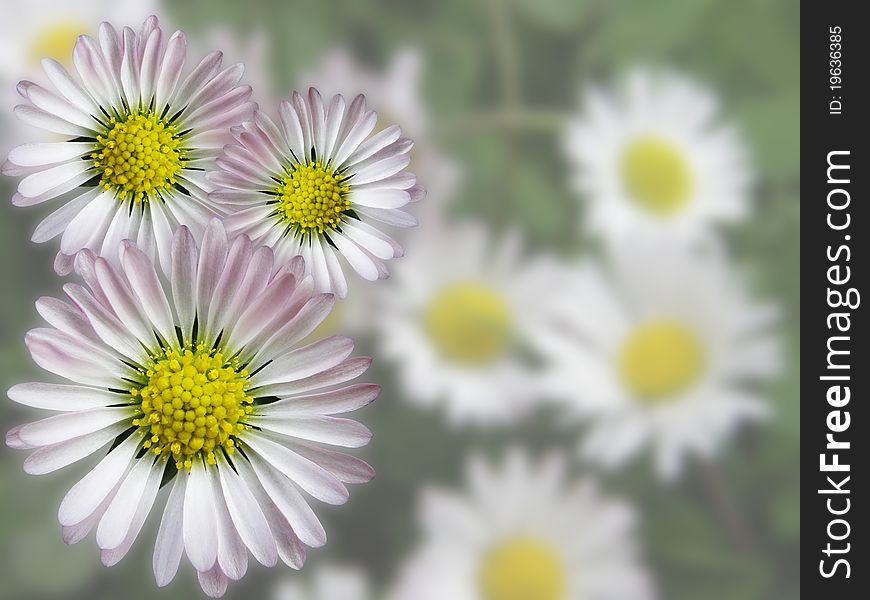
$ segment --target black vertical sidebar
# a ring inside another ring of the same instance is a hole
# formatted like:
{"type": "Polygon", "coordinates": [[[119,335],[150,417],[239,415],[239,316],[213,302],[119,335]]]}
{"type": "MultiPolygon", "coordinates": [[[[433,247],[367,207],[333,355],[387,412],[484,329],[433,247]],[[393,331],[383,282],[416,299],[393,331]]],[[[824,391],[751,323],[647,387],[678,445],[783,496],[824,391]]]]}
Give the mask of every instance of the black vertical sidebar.
{"type": "Polygon", "coordinates": [[[864,115],[870,108],[867,79],[870,62],[870,24],[860,16],[866,4],[844,0],[818,0],[802,2],[801,29],[801,306],[801,396],[801,582],[806,598],[848,600],[870,597],[870,565],[868,561],[867,500],[870,495],[870,474],[865,465],[870,464],[870,385],[870,332],[863,302],[870,302],[870,291],[863,286],[870,271],[867,249],[870,232],[868,148],[870,135],[864,115]]]}

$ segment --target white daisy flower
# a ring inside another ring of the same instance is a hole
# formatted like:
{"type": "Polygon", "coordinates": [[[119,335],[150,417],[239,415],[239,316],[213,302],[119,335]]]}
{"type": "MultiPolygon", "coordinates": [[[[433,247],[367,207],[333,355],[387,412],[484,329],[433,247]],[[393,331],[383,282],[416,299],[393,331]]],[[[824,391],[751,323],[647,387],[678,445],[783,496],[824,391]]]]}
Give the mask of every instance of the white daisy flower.
{"type": "Polygon", "coordinates": [[[371,596],[369,583],[363,572],[350,568],[331,566],[319,567],[314,573],[310,582],[306,584],[295,580],[281,581],[277,587],[273,596],[274,600],[368,600],[371,596]]]}
{"type": "Polygon", "coordinates": [[[113,258],[120,240],[134,239],[145,253],[156,258],[168,273],[172,231],[181,223],[199,235],[216,212],[208,203],[205,171],[230,137],[229,128],[251,116],[254,106],[248,99],[252,89],[237,85],[244,69],[241,63],[221,70],[222,53],[214,52],[185,70],[187,41],[183,31],[165,37],[155,16],[147,19],[138,34],[128,27],[119,31],[106,22],[100,25],[98,39],[80,35],[73,53],[76,77],[53,59],[45,59],[42,65],[55,91],[25,80],[17,88],[26,101],[14,109],[18,117],[31,125],[64,136],[64,140],[21,145],[11,151],[2,172],[11,175],[24,175],[12,200],[15,205],[28,206],[59,199],[63,205],[38,225],[32,239],[41,243],[60,236],[60,251],[55,267],[62,275],[72,268],[72,255],[85,248],[113,258]]]}
{"type": "Polygon", "coordinates": [[[370,221],[403,227],[415,226],[416,220],[401,208],[424,194],[414,175],[406,171],[412,141],[402,136],[400,127],[393,125],[372,136],[378,115],[367,107],[364,95],[357,95],[349,104],[338,94],[325,103],[317,89],[311,88],[305,98],[296,91],[279,106],[280,126],[259,110],[252,120],[235,129],[236,144],[227,145],[217,162],[222,170],[208,174],[219,189],[211,194],[212,200],[230,214],[225,221],[230,234],[247,233],[255,243],[272,246],[279,261],[298,254],[304,257],[318,291],[332,291],[341,298],[347,295],[347,283],[338,255],[367,281],[389,277],[385,261],[402,255],[402,249],[394,240],[372,225],[370,221]]]}
{"type": "Polygon", "coordinates": [[[566,131],[566,149],[575,169],[573,181],[588,203],[586,218],[588,229],[609,239],[623,239],[631,233],[649,231],[691,239],[703,234],[714,224],[735,222],[748,214],[750,174],[745,149],[733,127],[722,122],[716,97],[713,93],[678,75],[636,71],[627,77],[622,88],[616,91],[594,90],[587,95],[585,111],[570,123],[566,131]]]}
{"type": "Polygon", "coordinates": [[[490,466],[478,457],[471,460],[467,478],[468,490],[460,494],[434,489],[425,490],[421,513],[424,541],[402,572],[391,600],[634,600],[647,600],[655,597],[651,581],[638,556],[634,534],[635,513],[627,504],[604,496],[592,480],[567,485],[563,460],[557,454],[535,463],[523,452],[513,451],[501,467],[490,466]]]}
{"type": "Polygon", "coordinates": [[[22,100],[16,92],[16,83],[23,78],[32,79],[38,75],[41,60],[46,57],[54,58],[68,67],[72,66],[72,53],[77,37],[84,33],[97,33],[93,24],[102,20],[140,22],[155,12],[156,4],[153,0],[97,0],[85,3],[74,3],[63,0],[33,0],[26,2],[9,3],[4,12],[5,17],[0,24],[0,101],[3,107],[3,126],[4,138],[0,143],[0,151],[5,155],[11,147],[25,141],[31,135],[13,119],[7,119],[12,113],[12,108],[22,100]]]}
{"type": "Polygon", "coordinates": [[[335,416],[367,405],[379,394],[379,385],[343,385],[367,370],[370,358],[350,358],[352,340],[339,336],[296,347],[326,315],[334,302],[332,294],[317,294],[298,256],[273,273],[273,252],[267,248],[255,248],[245,235],[228,242],[222,224],[215,219],[206,229],[200,250],[186,226],[173,235],[170,283],[164,284],[149,257],[129,240],[120,245],[120,268],[86,250],[76,257],[76,270],[87,285],[65,284],[70,301],[40,298],[36,308],[51,327],[30,330],[25,341],[36,364],[71,383],[28,383],[14,386],[8,393],[13,402],[60,413],[10,430],[7,445],[33,451],[23,465],[29,474],[49,473],[109,447],[108,453],[62,500],[58,515],[66,542],[76,543],[94,529],[104,565],[114,565],[128,552],[151,510],[162,481],[171,481],[154,553],[153,567],[158,586],[171,582],[185,551],[207,595],[222,596],[229,580],[245,575],[249,551],[262,565],[273,566],[279,558],[294,569],[302,567],[307,547],[320,547],[326,542],[325,530],[300,491],[327,504],[341,505],[349,498],[346,484],[370,481],[374,472],[365,462],[328,446],[363,447],[372,434],[358,422],[335,416]]]}
{"type": "Polygon", "coordinates": [[[582,444],[583,453],[605,467],[616,467],[648,446],[662,476],[677,476],[686,455],[694,453],[709,458],[741,422],[762,419],[767,413],[765,402],[749,385],[777,374],[779,366],[778,339],[772,330],[778,314],[772,305],[755,303],[732,274],[722,253],[698,254],[679,249],[675,244],[638,240],[615,251],[607,269],[588,264],[561,277],[563,291],[553,297],[547,308],[548,321],[535,338],[551,369],[547,387],[574,414],[592,425],[582,444]]]}
{"type": "Polygon", "coordinates": [[[517,237],[507,237],[500,243],[493,243],[485,228],[472,224],[453,224],[447,229],[429,228],[424,237],[415,238],[411,254],[399,264],[389,285],[378,290],[378,310],[374,324],[382,352],[397,363],[399,376],[409,400],[426,406],[443,405],[450,420],[455,423],[498,424],[514,421],[529,412],[537,395],[536,373],[525,356],[539,310],[541,294],[553,284],[550,267],[542,260],[525,260],[517,237]]]}
{"type": "Polygon", "coordinates": [[[326,96],[342,94],[349,98],[358,91],[364,91],[371,105],[376,106],[382,118],[389,122],[401,123],[405,133],[416,142],[411,152],[411,168],[426,185],[426,201],[417,215],[427,223],[440,217],[446,203],[453,195],[460,181],[460,167],[440,150],[433,140],[428,108],[421,94],[424,60],[423,51],[414,47],[403,47],[393,54],[383,69],[375,70],[359,64],[354,59],[352,53],[345,49],[334,49],[326,53],[317,67],[298,78],[303,86],[313,86],[326,96]]]}

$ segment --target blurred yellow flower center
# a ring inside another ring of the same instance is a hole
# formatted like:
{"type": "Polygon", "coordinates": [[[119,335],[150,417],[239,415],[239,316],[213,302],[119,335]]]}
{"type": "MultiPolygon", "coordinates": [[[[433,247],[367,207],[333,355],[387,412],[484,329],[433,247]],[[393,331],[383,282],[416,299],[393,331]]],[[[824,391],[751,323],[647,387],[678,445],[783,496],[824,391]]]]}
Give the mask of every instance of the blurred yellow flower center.
{"type": "MultiPolygon", "coordinates": [[[[31,40],[28,53],[32,64],[38,64],[44,58],[52,58],[64,64],[70,64],[75,43],[79,35],[89,32],[91,28],[86,25],[74,22],[55,22],[49,24],[38,31],[31,40]]],[[[52,15],[43,15],[49,19],[52,15]]]]}
{"type": "Polygon", "coordinates": [[[683,153],[672,143],[653,137],[640,137],[629,144],[622,157],[622,176],[628,192],[635,202],[645,209],[660,216],[670,215],[680,210],[688,202],[693,184],[690,167],[683,153]]]}
{"type": "Polygon", "coordinates": [[[94,166],[102,175],[100,185],[107,190],[115,189],[121,200],[129,198],[135,202],[140,202],[176,184],[176,175],[185,165],[185,152],[181,147],[182,141],[176,131],[176,127],[159,118],[152,112],[140,113],[136,112],[127,115],[123,120],[111,119],[105,135],[97,137],[97,147],[92,156],[94,166]]]}
{"type": "Polygon", "coordinates": [[[315,161],[304,165],[298,164],[293,167],[293,171],[283,178],[276,191],[280,206],[280,211],[286,221],[303,232],[314,232],[323,233],[325,229],[334,229],[339,226],[344,212],[350,209],[351,204],[347,197],[350,187],[344,183],[344,179],[330,168],[322,163],[315,161]]]}
{"type": "Polygon", "coordinates": [[[638,327],[631,333],[623,344],[619,358],[619,369],[624,383],[638,396],[651,401],[660,401],[683,391],[697,381],[704,366],[704,350],[696,333],[681,323],[665,319],[651,321],[638,327]]]}
{"type": "Polygon", "coordinates": [[[143,445],[157,454],[171,453],[178,468],[191,468],[193,458],[202,455],[212,465],[215,461],[214,451],[219,445],[232,454],[235,446],[233,436],[246,427],[240,420],[252,410],[253,399],[245,393],[248,372],[228,363],[221,352],[210,352],[201,345],[195,348],[182,351],[168,350],[146,371],[147,383],[130,391],[135,401],[138,398],[143,416],[134,420],[133,425],[146,429],[150,434],[143,445]]]}
{"type": "Polygon", "coordinates": [[[444,357],[456,362],[477,365],[488,363],[508,350],[512,332],[513,316],[508,305],[499,294],[482,285],[473,283],[462,283],[445,288],[434,297],[424,315],[425,327],[434,344],[444,357]]]}
{"type": "Polygon", "coordinates": [[[479,577],[482,599],[487,600],[563,600],[567,595],[567,576],[564,566],[556,553],[548,544],[531,539],[515,539],[498,545],[487,554],[480,570],[479,577]]]}

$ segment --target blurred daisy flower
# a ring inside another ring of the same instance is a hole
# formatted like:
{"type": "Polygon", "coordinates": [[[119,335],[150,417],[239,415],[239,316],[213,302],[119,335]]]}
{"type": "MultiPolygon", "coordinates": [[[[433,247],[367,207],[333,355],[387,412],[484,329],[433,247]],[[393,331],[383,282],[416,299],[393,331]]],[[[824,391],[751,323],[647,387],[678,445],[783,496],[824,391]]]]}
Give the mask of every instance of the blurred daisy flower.
{"type": "Polygon", "coordinates": [[[507,237],[499,243],[494,243],[485,227],[477,224],[454,224],[448,229],[427,228],[426,235],[414,240],[413,251],[399,264],[389,285],[378,290],[378,310],[374,324],[381,351],[397,363],[399,375],[409,401],[429,406],[443,405],[450,420],[455,423],[496,424],[514,421],[527,413],[537,396],[536,373],[526,355],[529,337],[534,335],[541,295],[552,283],[550,266],[543,259],[525,260],[518,237],[507,237]]]}
{"type": "Polygon", "coordinates": [[[302,255],[319,291],[331,291],[341,298],[347,295],[347,283],[339,255],[363,278],[370,281],[389,277],[385,261],[403,255],[402,247],[371,222],[407,228],[416,225],[416,219],[401,208],[425,194],[413,174],[406,171],[412,143],[395,124],[373,135],[378,114],[368,109],[364,95],[357,95],[348,105],[341,94],[324,101],[317,89],[311,88],[305,97],[295,92],[279,106],[279,125],[257,110],[253,120],[234,130],[236,143],[226,146],[217,163],[221,170],[208,175],[219,188],[209,196],[229,214],[225,221],[231,235],[245,233],[256,243],[273,247],[279,263],[295,255],[302,255]]]}
{"type": "Polygon", "coordinates": [[[391,600],[614,600],[621,599],[643,600],[655,598],[652,584],[636,548],[634,511],[625,503],[604,496],[592,480],[567,484],[563,459],[556,454],[536,463],[517,449],[508,455],[502,466],[492,466],[477,458],[471,459],[467,479],[468,490],[459,494],[430,488],[424,493],[421,514],[424,541],[402,572],[391,600]]]}
{"type": "Polygon", "coordinates": [[[550,368],[546,386],[570,412],[592,424],[581,446],[585,455],[606,467],[616,467],[648,446],[661,475],[671,478],[678,474],[687,454],[713,457],[723,440],[745,421],[761,420],[768,412],[763,398],[749,385],[771,378],[779,369],[779,340],[774,330],[779,314],[774,306],[755,302],[735,277],[725,257],[719,252],[691,253],[674,245],[640,238],[615,250],[604,268],[590,263],[561,277],[562,291],[546,303],[547,321],[535,339],[550,368]]]}
{"type": "Polygon", "coordinates": [[[630,74],[618,90],[594,89],[587,94],[584,111],[571,121],[566,130],[565,144],[573,169],[572,179],[587,201],[586,221],[589,230],[608,239],[622,239],[634,233],[648,231],[690,240],[706,233],[712,225],[737,221],[747,216],[751,175],[745,149],[734,128],[721,120],[717,99],[712,92],[679,75],[638,70],[630,74]]]}
{"type": "MultiPolygon", "coordinates": [[[[68,68],[72,66],[73,48],[79,35],[97,33],[92,24],[103,20],[140,22],[155,11],[156,2],[149,0],[100,0],[84,3],[76,3],[60,0],[34,0],[26,2],[9,3],[4,12],[5,17],[0,24],[0,93],[4,109],[3,119],[10,115],[13,108],[21,99],[15,90],[16,83],[23,77],[35,77],[40,69],[40,61],[46,57],[55,59],[68,68]]],[[[4,144],[9,143],[10,131],[13,142],[0,150],[5,154],[12,145],[23,142],[24,128],[17,127],[14,122],[4,124],[4,144]]]]}
{"type": "Polygon", "coordinates": [[[311,580],[308,584],[297,581],[282,581],[277,587],[273,596],[273,600],[368,600],[371,596],[369,583],[363,572],[353,569],[330,566],[318,568],[313,574],[311,580]]]}
{"type": "Polygon", "coordinates": [[[252,87],[254,99],[260,104],[277,102],[279,97],[275,89],[274,80],[270,68],[270,38],[265,32],[256,28],[249,31],[242,31],[237,28],[220,26],[211,24],[203,26],[202,31],[189,31],[189,40],[193,53],[204,54],[215,48],[220,48],[227,59],[242,62],[245,66],[245,82],[252,87]]]}
{"type": "Polygon", "coordinates": [[[43,60],[43,68],[56,91],[23,80],[17,88],[26,101],[14,110],[23,122],[63,136],[63,140],[22,145],[12,150],[2,171],[9,175],[24,175],[11,202],[23,207],[61,198],[63,205],[40,223],[33,235],[33,241],[44,242],[61,235],[56,271],[64,275],[72,269],[73,256],[83,248],[114,258],[120,240],[132,239],[168,273],[172,231],[182,223],[199,236],[215,212],[208,202],[205,173],[224,144],[231,140],[229,127],[251,117],[254,106],[249,100],[251,87],[237,85],[244,71],[241,63],[221,70],[222,54],[215,51],[185,70],[187,41],[180,30],[166,39],[155,16],[147,19],[138,34],[128,27],[119,31],[106,22],[100,25],[98,39],[79,36],[73,55],[76,77],[54,59],[43,60]]]}
{"type": "Polygon", "coordinates": [[[63,497],[58,514],[66,543],[76,543],[94,529],[104,565],[114,565],[127,553],[143,526],[163,480],[172,482],[154,549],[153,568],[158,585],[165,586],[175,577],[183,551],[197,572],[202,589],[211,596],[222,596],[230,579],[239,580],[246,572],[249,552],[262,564],[273,567],[279,559],[294,568],[302,567],[308,547],[325,545],[325,531],[300,490],[323,503],[341,505],[349,498],[346,484],[366,482],[374,476],[369,464],[326,446],[363,447],[372,434],[358,422],[334,416],[367,405],[379,394],[378,385],[343,385],[366,371],[370,358],[350,358],[352,340],[337,336],[302,346],[298,344],[329,313],[334,296],[316,293],[299,257],[282,266],[273,277],[273,253],[268,247],[255,250],[245,235],[228,243],[223,226],[215,219],[207,228],[199,250],[187,227],[180,227],[173,238],[171,280],[166,285],[148,256],[131,241],[121,244],[119,268],[85,250],[76,257],[76,270],[88,287],[71,283],[63,287],[70,301],[42,297],[36,307],[50,327],[31,330],[25,340],[35,363],[70,383],[25,383],[8,391],[11,401],[60,414],[13,428],[5,439],[10,447],[32,451],[24,466],[29,474],[49,473],[109,447],[107,455],[63,497]]]}
{"type": "Polygon", "coordinates": [[[422,51],[418,48],[407,47],[397,50],[383,70],[375,70],[359,65],[354,59],[352,53],[344,49],[334,49],[326,54],[318,67],[303,74],[299,79],[302,85],[315,87],[325,95],[342,94],[349,97],[362,90],[371,104],[377,107],[382,118],[388,122],[401,123],[405,133],[416,141],[411,153],[411,168],[426,185],[427,201],[419,214],[421,219],[437,218],[443,211],[444,205],[452,196],[459,182],[460,176],[458,165],[443,154],[434,142],[429,119],[429,112],[421,92],[424,63],[422,51]]]}

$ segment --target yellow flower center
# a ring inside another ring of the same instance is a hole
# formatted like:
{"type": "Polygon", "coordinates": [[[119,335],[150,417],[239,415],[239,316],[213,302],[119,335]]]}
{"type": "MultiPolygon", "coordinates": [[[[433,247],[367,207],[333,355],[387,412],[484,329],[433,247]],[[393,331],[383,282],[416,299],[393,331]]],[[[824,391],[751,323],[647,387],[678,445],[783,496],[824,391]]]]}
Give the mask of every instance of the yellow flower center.
{"type": "Polygon", "coordinates": [[[704,366],[704,350],[696,333],[681,323],[667,319],[658,319],[641,325],[632,332],[623,344],[618,360],[621,376],[628,388],[640,397],[653,402],[664,400],[688,388],[697,381],[704,366]]]}
{"type": "Polygon", "coordinates": [[[280,208],[280,213],[286,221],[303,233],[317,232],[322,234],[325,229],[335,229],[340,225],[343,213],[350,209],[351,204],[347,197],[350,187],[345,183],[344,178],[322,163],[315,161],[304,165],[296,164],[291,172],[284,176],[276,190],[280,208]]]}
{"type": "Polygon", "coordinates": [[[121,201],[129,197],[135,202],[144,201],[175,184],[177,174],[186,165],[185,152],[181,147],[182,141],[176,130],[176,126],[165,121],[150,111],[145,113],[136,112],[128,114],[123,120],[111,119],[105,135],[97,137],[97,147],[92,155],[94,166],[102,175],[100,185],[107,190],[115,189],[121,201]]]}
{"type": "Polygon", "coordinates": [[[485,558],[479,573],[479,580],[482,598],[486,600],[563,600],[567,595],[567,575],[564,565],[550,545],[533,539],[520,539],[506,541],[492,549],[485,558]]]}
{"type": "Polygon", "coordinates": [[[143,416],[133,421],[133,425],[147,429],[151,436],[143,444],[156,454],[171,453],[179,469],[191,467],[193,458],[202,454],[211,465],[215,462],[214,450],[221,445],[230,454],[235,448],[234,436],[245,428],[242,418],[251,412],[253,399],[245,393],[248,372],[227,361],[221,352],[208,351],[202,345],[182,351],[166,350],[145,373],[148,382],[130,391],[134,401],[138,399],[143,416]]]}
{"type": "Polygon", "coordinates": [[[623,153],[621,166],[623,180],[628,193],[637,204],[650,212],[660,216],[667,216],[678,212],[689,200],[693,184],[690,167],[683,153],[674,144],[655,137],[640,137],[630,143],[623,153]]]}
{"type": "Polygon", "coordinates": [[[434,297],[424,315],[425,328],[436,347],[445,358],[461,363],[479,365],[490,362],[505,352],[509,346],[512,334],[513,316],[509,307],[502,297],[491,289],[477,283],[462,283],[445,288],[434,297]]]}
{"type": "Polygon", "coordinates": [[[35,66],[44,58],[53,58],[66,65],[70,65],[75,42],[79,36],[90,31],[91,27],[79,23],[62,21],[51,23],[40,29],[32,39],[28,51],[29,59],[35,66]]]}

